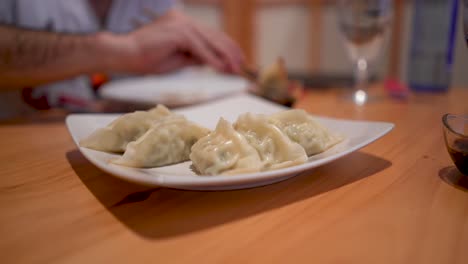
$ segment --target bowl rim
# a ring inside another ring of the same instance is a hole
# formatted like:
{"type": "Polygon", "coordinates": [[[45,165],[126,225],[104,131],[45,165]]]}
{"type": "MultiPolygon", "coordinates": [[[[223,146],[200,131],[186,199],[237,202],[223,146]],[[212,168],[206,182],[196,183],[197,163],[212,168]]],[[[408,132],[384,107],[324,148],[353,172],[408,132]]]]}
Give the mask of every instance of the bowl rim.
{"type": "Polygon", "coordinates": [[[448,123],[448,118],[450,117],[454,117],[458,118],[460,117],[464,119],[468,120],[468,115],[460,115],[447,113],[443,115],[442,120],[443,123],[445,127],[453,133],[459,136],[464,138],[468,138],[468,135],[465,135],[458,132],[452,129],[451,127],[448,123]]]}

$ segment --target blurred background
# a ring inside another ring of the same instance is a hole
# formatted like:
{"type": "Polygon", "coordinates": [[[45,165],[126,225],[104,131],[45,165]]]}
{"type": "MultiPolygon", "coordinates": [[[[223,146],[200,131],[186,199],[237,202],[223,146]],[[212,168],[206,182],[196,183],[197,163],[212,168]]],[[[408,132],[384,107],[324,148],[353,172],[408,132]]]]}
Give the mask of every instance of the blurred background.
{"type": "MultiPolygon", "coordinates": [[[[337,9],[337,2],[355,5],[355,1],[342,0],[181,0],[185,13],[206,25],[227,32],[243,49],[249,63],[258,69],[262,69],[276,62],[279,56],[283,58],[292,79],[301,81],[306,88],[315,89],[331,87],[336,88],[352,88],[357,65],[350,60],[349,51],[345,46],[346,41],[343,34],[337,9]]],[[[463,29],[463,5],[461,0],[396,0],[392,1],[373,1],[380,3],[391,3],[391,16],[390,23],[386,23],[379,55],[370,66],[370,80],[381,81],[391,80],[399,86],[404,86],[409,82],[420,84],[429,90],[445,91],[449,88],[459,88],[468,89],[468,56],[463,29]],[[454,31],[453,46],[450,35],[454,31]]],[[[4,119],[17,115],[26,115],[35,111],[21,102],[21,91],[0,91],[0,119],[4,119]]],[[[362,32],[371,29],[371,39],[380,39],[381,31],[372,33],[373,26],[381,26],[376,24],[372,24],[362,32]]],[[[354,28],[349,37],[359,36],[359,28],[354,28]]]]}
{"type": "MultiPolygon", "coordinates": [[[[338,24],[335,0],[184,0],[184,8],[187,13],[201,22],[216,28],[225,30],[241,44],[251,62],[260,67],[268,65],[274,62],[278,56],[284,57],[289,72],[316,76],[316,78],[325,77],[347,78],[352,79],[353,66],[344,47],[338,24]]],[[[403,81],[407,80],[407,69],[413,22],[414,7],[418,1],[406,0],[395,0],[393,20],[373,72],[377,79],[392,77],[403,81]]],[[[451,86],[468,87],[468,53],[463,35],[462,10],[460,0],[457,15],[454,61],[452,71],[451,86]]],[[[452,2],[443,0],[438,2],[452,2]]]]}

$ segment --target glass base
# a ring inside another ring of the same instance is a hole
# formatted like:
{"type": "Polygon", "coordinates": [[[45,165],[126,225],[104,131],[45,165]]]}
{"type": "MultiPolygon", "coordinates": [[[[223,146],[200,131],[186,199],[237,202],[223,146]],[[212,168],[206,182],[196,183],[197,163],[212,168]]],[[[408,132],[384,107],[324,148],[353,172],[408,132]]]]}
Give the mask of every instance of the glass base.
{"type": "Polygon", "coordinates": [[[351,101],[355,104],[359,106],[362,106],[371,103],[378,102],[383,100],[383,96],[379,94],[377,94],[368,90],[359,89],[357,90],[351,89],[344,91],[341,97],[345,100],[347,101],[351,101]]]}

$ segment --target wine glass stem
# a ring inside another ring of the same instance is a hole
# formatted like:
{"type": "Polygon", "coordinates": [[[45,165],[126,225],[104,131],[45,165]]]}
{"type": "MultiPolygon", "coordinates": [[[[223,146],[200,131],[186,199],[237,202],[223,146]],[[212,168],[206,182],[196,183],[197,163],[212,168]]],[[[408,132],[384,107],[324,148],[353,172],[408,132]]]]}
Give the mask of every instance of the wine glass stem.
{"type": "Polygon", "coordinates": [[[358,105],[363,105],[367,102],[368,98],[367,88],[368,84],[368,64],[367,60],[361,58],[357,60],[355,70],[355,81],[354,102],[358,105]]]}
{"type": "Polygon", "coordinates": [[[367,60],[363,58],[359,58],[356,63],[355,70],[355,90],[358,91],[358,90],[367,91],[368,81],[368,64],[367,60]]]}

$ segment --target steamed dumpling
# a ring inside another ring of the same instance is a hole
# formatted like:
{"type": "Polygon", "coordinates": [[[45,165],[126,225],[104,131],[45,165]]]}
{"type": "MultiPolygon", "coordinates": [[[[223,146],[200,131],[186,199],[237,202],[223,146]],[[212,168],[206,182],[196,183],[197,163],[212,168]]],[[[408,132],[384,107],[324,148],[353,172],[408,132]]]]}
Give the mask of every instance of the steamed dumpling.
{"type": "Polygon", "coordinates": [[[164,105],[158,105],[158,106],[148,111],[138,111],[131,113],[125,114],[115,120],[106,127],[98,129],[86,138],[80,141],[80,146],[96,150],[110,152],[124,152],[128,143],[137,139],[145,133],[151,126],[153,122],[165,116],[171,115],[171,113],[164,105]]]}
{"type": "Polygon", "coordinates": [[[208,134],[209,130],[194,123],[182,116],[173,114],[155,122],[147,132],[137,140],[128,144],[125,152],[122,157],[111,161],[113,163],[126,166],[135,167],[155,167],[173,164],[185,161],[189,159],[190,150],[193,144],[200,138],[208,134]]]}
{"type": "Polygon", "coordinates": [[[293,141],[301,145],[305,150],[308,156],[316,154],[324,151],[341,141],[343,138],[332,133],[325,127],[314,120],[303,110],[294,109],[277,113],[270,116],[268,119],[293,141]]]}
{"type": "Polygon", "coordinates": [[[235,131],[231,124],[225,120],[221,118],[218,123],[216,129],[208,135],[202,138],[193,145],[190,158],[198,172],[204,175],[229,174],[235,174],[251,172],[257,172],[261,170],[263,166],[260,157],[255,148],[253,148],[241,134],[235,131]]]}
{"type": "Polygon", "coordinates": [[[267,116],[258,114],[247,113],[240,116],[239,117],[233,127],[246,138],[250,145],[256,149],[260,156],[265,169],[275,169],[292,166],[304,163],[308,158],[302,146],[292,141],[277,127],[270,123],[267,116]]]}

